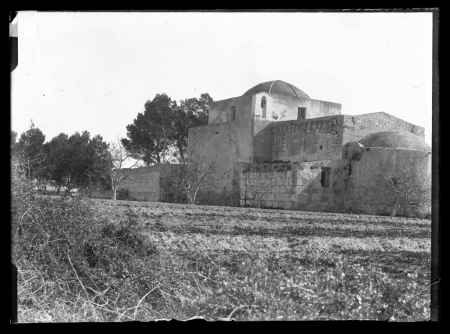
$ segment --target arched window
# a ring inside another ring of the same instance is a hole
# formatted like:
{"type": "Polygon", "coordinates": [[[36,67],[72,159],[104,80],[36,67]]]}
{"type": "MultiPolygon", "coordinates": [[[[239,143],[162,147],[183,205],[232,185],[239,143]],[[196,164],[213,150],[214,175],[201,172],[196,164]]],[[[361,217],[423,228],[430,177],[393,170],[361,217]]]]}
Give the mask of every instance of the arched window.
{"type": "Polygon", "coordinates": [[[267,103],[266,98],[264,95],[261,100],[262,116],[262,118],[266,118],[266,113],[267,103]]]}

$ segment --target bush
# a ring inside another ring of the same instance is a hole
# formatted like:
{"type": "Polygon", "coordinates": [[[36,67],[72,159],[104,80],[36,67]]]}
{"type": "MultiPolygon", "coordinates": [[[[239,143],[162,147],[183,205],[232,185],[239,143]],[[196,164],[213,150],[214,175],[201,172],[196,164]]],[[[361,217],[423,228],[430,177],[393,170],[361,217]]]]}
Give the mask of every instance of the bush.
{"type": "Polygon", "coordinates": [[[153,305],[162,308],[162,301],[156,290],[148,294],[160,282],[158,254],[154,246],[147,244],[136,222],[136,218],[131,208],[123,218],[116,221],[98,221],[91,201],[83,195],[68,195],[57,199],[37,196],[27,182],[17,177],[13,177],[13,219],[12,224],[13,260],[18,268],[19,314],[20,321],[32,321],[45,320],[70,321],[74,319],[84,321],[134,319],[141,300],[144,296],[152,301],[153,305]],[[45,316],[41,318],[43,308],[45,316]]]}
{"type": "MultiPolygon", "coordinates": [[[[411,276],[401,282],[391,279],[379,269],[347,264],[341,257],[331,256],[327,259],[321,258],[322,262],[328,262],[329,266],[310,270],[299,265],[288,267],[271,269],[270,260],[261,256],[256,259],[245,259],[239,265],[239,269],[233,273],[225,269],[216,272],[215,276],[210,278],[212,283],[209,297],[197,300],[200,315],[216,318],[225,318],[231,315],[238,320],[331,320],[335,319],[344,320],[368,319],[375,320],[386,320],[409,298],[419,291],[415,277],[411,276]]],[[[420,296],[399,311],[394,320],[421,321],[429,319],[429,299],[425,292],[425,296],[420,296]]]]}
{"type": "MultiPolygon", "coordinates": [[[[13,219],[12,224],[13,260],[18,268],[18,314],[20,322],[51,321],[111,321],[168,318],[185,319],[199,314],[207,319],[234,318],[238,320],[365,319],[387,319],[409,298],[420,290],[415,275],[396,281],[377,267],[354,265],[335,255],[309,254],[300,260],[270,256],[234,255],[220,254],[224,267],[206,254],[162,253],[146,239],[144,227],[138,224],[138,216],[130,206],[123,215],[98,220],[93,202],[81,194],[68,195],[57,199],[36,195],[28,182],[13,175],[12,202],[13,219]]],[[[429,296],[426,291],[403,307],[393,319],[400,320],[429,320],[429,296]]]]}

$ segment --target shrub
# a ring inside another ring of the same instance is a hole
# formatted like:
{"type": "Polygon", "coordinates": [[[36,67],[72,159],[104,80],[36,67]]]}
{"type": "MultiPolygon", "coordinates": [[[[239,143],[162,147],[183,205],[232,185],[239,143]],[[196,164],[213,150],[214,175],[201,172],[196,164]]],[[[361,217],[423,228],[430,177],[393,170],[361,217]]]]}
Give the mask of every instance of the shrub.
{"type": "MultiPolygon", "coordinates": [[[[343,320],[369,319],[374,320],[385,320],[390,316],[409,298],[419,291],[414,275],[400,282],[390,278],[378,268],[365,267],[358,265],[350,265],[339,257],[331,256],[324,260],[329,262],[329,266],[311,270],[301,266],[294,266],[289,268],[270,270],[270,261],[260,256],[256,259],[246,259],[239,264],[239,268],[235,273],[225,270],[218,271],[213,279],[209,297],[198,301],[200,315],[223,318],[233,315],[238,320],[309,320],[313,319],[324,320],[336,319],[343,320]]],[[[429,320],[429,300],[426,295],[406,305],[393,320],[429,320]]]]}
{"type": "MultiPolygon", "coordinates": [[[[138,214],[129,206],[124,215],[99,219],[92,201],[82,194],[69,195],[56,199],[36,195],[29,183],[13,174],[12,203],[12,219],[13,260],[18,268],[19,321],[110,321],[167,318],[185,319],[197,315],[210,319],[234,318],[238,320],[365,319],[387,319],[407,300],[420,290],[415,275],[397,281],[376,267],[351,264],[342,257],[317,253],[306,254],[301,258],[255,255],[217,254],[213,259],[206,253],[163,253],[146,239],[144,227],[138,223],[138,214]]],[[[425,291],[399,311],[395,320],[429,320],[429,296],[425,291]]],[[[156,230],[167,230],[163,223],[156,230]]]]}
{"type": "Polygon", "coordinates": [[[124,218],[117,221],[98,221],[91,201],[83,195],[68,195],[58,199],[37,196],[27,182],[17,177],[13,177],[13,219],[12,224],[13,260],[18,268],[19,314],[20,321],[54,320],[61,321],[69,321],[75,317],[79,321],[87,321],[135,319],[137,307],[144,306],[142,298],[151,300],[153,307],[163,308],[164,301],[155,288],[164,279],[160,277],[160,265],[156,248],[145,241],[136,221],[136,216],[130,208],[124,218]],[[42,319],[42,309],[47,311],[42,319]]]}

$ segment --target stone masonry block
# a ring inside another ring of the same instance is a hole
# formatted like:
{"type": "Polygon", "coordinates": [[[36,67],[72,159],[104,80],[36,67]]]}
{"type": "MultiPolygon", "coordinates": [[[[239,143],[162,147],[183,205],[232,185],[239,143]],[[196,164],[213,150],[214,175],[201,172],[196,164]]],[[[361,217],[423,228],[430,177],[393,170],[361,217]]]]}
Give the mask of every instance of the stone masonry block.
{"type": "Polygon", "coordinates": [[[274,201],[280,201],[284,200],[282,198],[283,194],[281,193],[276,193],[274,197],[274,201]]]}
{"type": "Polygon", "coordinates": [[[340,195],[341,196],[335,196],[335,200],[334,202],[338,205],[343,205],[344,203],[344,196],[340,195]]]}
{"type": "Polygon", "coordinates": [[[297,201],[298,203],[302,203],[306,204],[308,201],[308,196],[305,194],[300,194],[298,195],[297,196],[297,201]]]}
{"type": "Polygon", "coordinates": [[[341,196],[342,194],[342,190],[340,189],[333,189],[333,192],[335,196],[341,196]]]}
{"type": "Polygon", "coordinates": [[[289,210],[287,209],[291,209],[292,204],[290,203],[292,202],[283,202],[282,205],[283,208],[289,210]]]}
{"type": "Polygon", "coordinates": [[[311,205],[311,207],[310,211],[315,211],[319,212],[324,211],[324,204],[316,203],[315,203],[311,205]]]}
{"type": "Polygon", "coordinates": [[[284,193],[285,193],[289,192],[290,187],[286,185],[281,186],[279,188],[279,192],[284,193]]]}
{"type": "Polygon", "coordinates": [[[324,211],[333,212],[338,212],[340,209],[340,205],[334,204],[325,204],[324,209],[324,211]]]}
{"type": "Polygon", "coordinates": [[[333,193],[333,189],[329,188],[322,188],[321,191],[323,195],[326,195],[331,196],[333,193]]]}
{"type": "Polygon", "coordinates": [[[321,195],[320,201],[324,203],[329,203],[330,201],[330,196],[328,195],[321,195]]]}
{"type": "Polygon", "coordinates": [[[298,196],[294,193],[287,193],[287,200],[290,201],[296,201],[297,197],[298,196]]]}
{"type": "Polygon", "coordinates": [[[305,210],[306,204],[302,203],[297,203],[299,202],[295,203],[295,209],[298,210],[303,210],[301,211],[305,210]]]}
{"type": "Polygon", "coordinates": [[[287,184],[288,186],[292,185],[292,179],[293,178],[289,177],[287,179],[287,184]]]}
{"type": "Polygon", "coordinates": [[[321,196],[318,194],[313,194],[312,197],[312,202],[320,202],[321,196]]]}
{"type": "Polygon", "coordinates": [[[304,189],[304,187],[302,186],[296,186],[295,188],[295,192],[297,195],[303,193],[304,189]]]}

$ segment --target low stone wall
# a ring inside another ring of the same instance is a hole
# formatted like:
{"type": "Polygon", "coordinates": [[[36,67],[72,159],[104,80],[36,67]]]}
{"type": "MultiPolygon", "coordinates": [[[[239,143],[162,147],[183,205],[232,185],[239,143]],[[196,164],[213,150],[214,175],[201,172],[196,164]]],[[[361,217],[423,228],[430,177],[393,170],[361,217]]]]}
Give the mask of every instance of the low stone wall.
{"type": "Polygon", "coordinates": [[[160,176],[160,172],[154,172],[149,171],[145,172],[141,172],[137,174],[131,176],[119,184],[118,191],[123,189],[127,189],[129,196],[135,198],[139,200],[148,201],[159,201],[160,176]]]}
{"type": "MultiPolygon", "coordinates": [[[[236,163],[235,166],[240,206],[259,206],[265,208],[278,208],[311,211],[348,212],[384,215],[389,215],[392,209],[392,201],[389,196],[386,185],[380,182],[380,178],[395,177],[401,183],[392,191],[399,191],[405,187],[402,183],[399,171],[408,177],[408,168],[412,165],[417,166],[418,180],[410,184],[416,187],[425,180],[431,180],[431,154],[421,151],[379,148],[365,148],[357,143],[353,145],[346,145],[344,155],[348,159],[295,163],[236,163]]],[[[410,202],[397,212],[397,215],[412,217],[423,217],[428,215],[431,205],[431,197],[418,201],[411,197],[410,202]]]]}
{"type": "Polygon", "coordinates": [[[105,190],[98,189],[94,189],[89,192],[89,196],[90,198],[101,199],[112,199],[113,192],[109,189],[105,190]]]}
{"type": "Polygon", "coordinates": [[[159,201],[160,191],[160,168],[157,164],[156,166],[145,167],[134,170],[127,170],[131,175],[129,176],[118,185],[117,191],[119,192],[124,190],[128,190],[128,196],[134,198],[138,200],[147,201],[159,201]]]}
{"type": "Polygon", "coordinates": [[[334,160],[332,161],[324,161],[297,163],[242,163],[235,166],[238,170],[240,202],[240,206],[255,205],[254,201],[261,199],[260,206],[266,208],[278,208],[300,210],[337,212],[342,210],[345,199],[345,183],[348,176],[348,160],[334,160]],[[329,177],[326,186],[323,185],[322,174],[323,168],[327,169],[329,177]]]}

